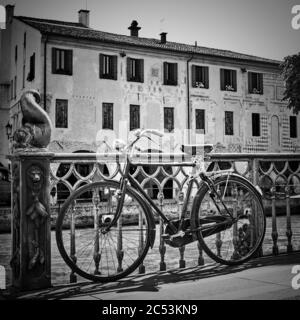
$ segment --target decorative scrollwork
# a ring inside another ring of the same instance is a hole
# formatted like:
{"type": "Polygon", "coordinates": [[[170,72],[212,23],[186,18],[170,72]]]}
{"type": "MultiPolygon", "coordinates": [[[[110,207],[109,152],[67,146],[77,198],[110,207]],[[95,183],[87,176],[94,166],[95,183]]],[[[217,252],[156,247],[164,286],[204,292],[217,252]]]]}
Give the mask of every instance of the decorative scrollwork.
{"type": "Polygon", "coordinates": [[[49,215],[44,205],[39,201],[39,195],[44,183],[44,176],[43,171],[40,167],[36,165],[32,165],[27,172],[27,185],[32,193],[33,201],[31,205],[27,208],[26,212],[26,216],[29,218],[33,225],[33,229],[32,234],[28,234],[29,250],[29,260],[28,269],[30,270],[34,268],[38,262],[44,265],[45,259],[44,253],[40,245],[40,234],[41,226],[49,215]]]}

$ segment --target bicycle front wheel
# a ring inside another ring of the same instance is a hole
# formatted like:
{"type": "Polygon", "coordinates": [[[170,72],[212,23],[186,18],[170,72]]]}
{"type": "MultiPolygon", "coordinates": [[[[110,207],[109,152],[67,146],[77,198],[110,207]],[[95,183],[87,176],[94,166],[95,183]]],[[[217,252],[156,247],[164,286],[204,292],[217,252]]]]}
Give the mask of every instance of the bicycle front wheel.
{"type": "Polygon", "coordinates": [[[79,188],[65,202],[59,214],[56,226],[56,236],[58,248],[64,260],[73,271],[83,277],[90,280],[102,282],[114,281],[126,276],[135,270],[142,262],[148,250],[151,243],[151,227],[153,228],[150,216],[140,196],[127,185],[124,201],[121,209],[121,213],[116,223],[112,223],[115,216],[120,194],[120,184],[113,181],[104,181],[89,184],[79,188]],[[109,231],[106,230],[109,225],[109,231]]]}
{"type": "Polygon", "coordinates": [[[196,234],[200,244],[203,249],[208,256],[217,262],[228,265],[234,265],[242,263],[248,260],[256,254],[260,248],[265,235],[266,221],[260,194],[253,185],[243,178],[236,175],[223,175],[213,180],[216,192],[210,191],[207,185],[203,184],[196,195],[192,215],[192,222],[196,230],[196,234]]]}

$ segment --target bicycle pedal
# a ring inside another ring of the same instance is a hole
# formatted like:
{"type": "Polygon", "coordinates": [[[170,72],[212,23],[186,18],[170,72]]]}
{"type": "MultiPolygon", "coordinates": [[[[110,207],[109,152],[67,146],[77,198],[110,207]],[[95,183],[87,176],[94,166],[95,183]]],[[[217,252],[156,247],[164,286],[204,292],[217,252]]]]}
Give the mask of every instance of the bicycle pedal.
{"type": "Polygon", "coordinates": [[[165,240],[169,240],[170,239],[170,235],[168,234],[163,234],[162,233],[161,238],[165,240]]]}

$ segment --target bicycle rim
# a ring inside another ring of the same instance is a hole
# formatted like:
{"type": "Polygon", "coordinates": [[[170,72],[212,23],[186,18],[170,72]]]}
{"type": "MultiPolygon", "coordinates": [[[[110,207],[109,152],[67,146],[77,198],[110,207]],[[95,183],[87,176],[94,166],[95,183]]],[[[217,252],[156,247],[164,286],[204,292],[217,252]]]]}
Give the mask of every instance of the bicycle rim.
{"type": "Polygon", "coordinates": [[[116,223],[110,227],[108,232],[103,232],[105,228],[110,225],[116,213],[116,209],[118,200],[119,183],[110,181],[108,182],[99,182],[86,185],[78,189],[64,204],[57,220],[56,233],[57,244],[60,252],[64,260],[74,272],[89,280],[103,282],[114,281],[126,276],[135,270],[142,262],[150,246],[150,219],[142,204],[140,199],[131,191],[129,186],[126,191],[124,203],[120,216],[116,223]]]}
{"type": "Polygon", "coordinates": [[[195,226],[198,230],[196,234],[201,246],[207,255],[215,261],[223,264],[234,265],[242,263],[248,260],[256,254],[260,248],[265,234],[266,222],[263,208],[260,196],[255,188],[248,182],[236,176],[224,176],[217,178],[214,182],[215,188],[223,200],[223,204],[217,196],[214,202],[206,185],[199,189],[198,198],[193,215],[193,221],[195,226]],[[220,218],[225,219],[232,222],[224,227],[220,225],[220,218]],[[234,223],[230,220],[230,215],[237,219],[234,223]]]}

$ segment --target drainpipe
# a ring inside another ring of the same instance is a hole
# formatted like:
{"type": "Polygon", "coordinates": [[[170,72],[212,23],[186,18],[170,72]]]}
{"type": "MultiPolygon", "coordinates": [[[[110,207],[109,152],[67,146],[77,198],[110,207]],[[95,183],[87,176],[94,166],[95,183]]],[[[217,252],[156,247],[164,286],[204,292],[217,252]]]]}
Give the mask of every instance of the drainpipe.
{"type": "Polygon", "coordinates": [[[192,56],[187,60],[187,120],[188,138],[188,142],[189,144],[191,139],[190,134],[190,128],[191,130],[190,121],[190,90],[189,86],[190,82],[189,77],[189,62],[194,58],[194,54],[192,52],[192,56]]]}
{"type": "Polygon", "coordinates": [[[47,88],[47,75],[46,77],[47,69],[47,48],[48,36],[45,36],[44,49],[44,76],[43,83],[44,89],[43,87],[44,95],[44,109],[46,112],[46,104],[47,100],[46,96],[47,88]]]}

